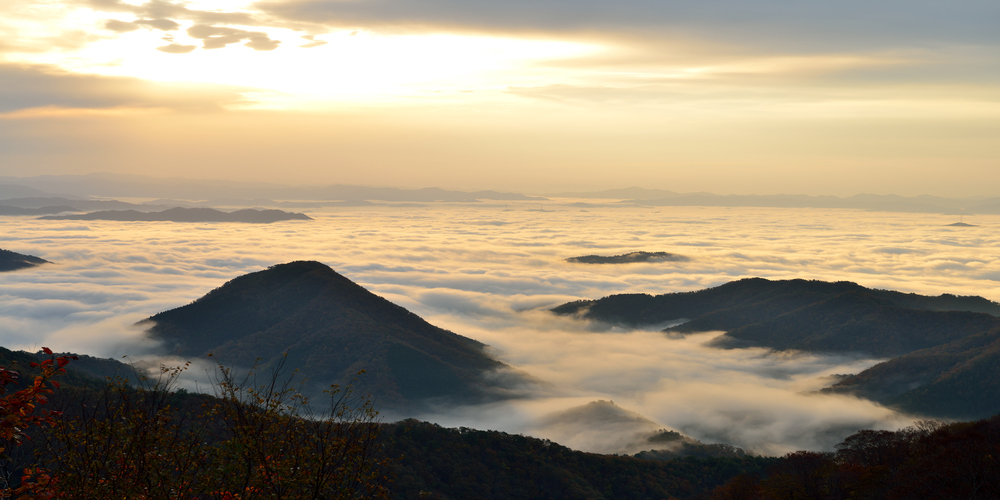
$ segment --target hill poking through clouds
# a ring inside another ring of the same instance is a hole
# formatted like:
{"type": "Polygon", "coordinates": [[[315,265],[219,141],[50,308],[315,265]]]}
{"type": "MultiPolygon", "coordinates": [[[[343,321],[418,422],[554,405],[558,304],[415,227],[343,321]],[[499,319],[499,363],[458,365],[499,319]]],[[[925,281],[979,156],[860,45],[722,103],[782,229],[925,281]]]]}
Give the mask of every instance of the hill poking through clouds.
{"type": "Polygon", "coordinates": [[[780,350],[857,353],[893,358],[843,380],[825,392],[852,394],[916,414],[948,418],[984,418],[1000,411],[1000,320],[1000,305],[981,297],[948,295],[929,296],[866,288],[854,283],[796,280],[778,281],[755,278],[731,282],[718,287],[693,292],[658,295],[628,294],[568,303],[553,309],[555,313],[629,326],[687,320],[665,331],[677,334],[711,331],[726,332],[713,342],[718,346],[760,346],[780,350]]]}
{"type": "Polygon", "coordinates": [[[652,263],[663,262],[681,262],[690,260],[686,257],[666,252],[658,252],[636,251],[624,254],[611,256],[591,255],[582,256],[567,258],[566,262],[589,264],[618,264],[641,263],[648,262],[652,263]]]}
{"type": "Polygon", "coordinates": [[[870,399],[913,413],[948,418],[975,419],[1000,413],[1000,327],[990,331],[976,334],[942,345],[913,352],[881,363],[839,382],[824,392],[852,394],[870,399]]]}
{"type": "Polygon", "coordinates": [[[0,249],[0,272],[13,271],[37,266],[48,263],[49,261],[34,256],[22,254],[7,250],[0,249]]]}
{"type": "Polygon", "coordinates": [[[658,295],[638,294],[613,295],[601,299],[570,302],[554,308],[552,312],[619,325],[638,326],[685,320],[669,331],[680,333],[727,331],[724,340],[737,345],[757,345],[782,350],[791,349],[832,352],[862,352],[879,356],[896,356],[941,344],[1000,326],[1000,304],[979,297],[944,294],[937,297],[866,288],[854,283],[750,278],[699,291],[658,295]]]}
{"type": "Polygon", "coordinates": [[[471,403],[503,398],[509,389],[501,380],[516,384],[520,378],[508,372],[509,367],[486,354],[482,343],[433,326],[407,310],[373,294],[319,262],[296,261],[239,277],[186,306],[160,313],[141,322],[151,337],[162,342],[168,354],[191,358],[212,354],[217,362],[240,367],[251,367],[258,359],[264,370],[277,366],[288,353],[284,363],[310,381],[306,389],[315,393],[332,383],[349,384],[361,370],[365,371],[353,386],[357,392],[374,395],[378,407],[406,411],[430,402],[471,403]]]}

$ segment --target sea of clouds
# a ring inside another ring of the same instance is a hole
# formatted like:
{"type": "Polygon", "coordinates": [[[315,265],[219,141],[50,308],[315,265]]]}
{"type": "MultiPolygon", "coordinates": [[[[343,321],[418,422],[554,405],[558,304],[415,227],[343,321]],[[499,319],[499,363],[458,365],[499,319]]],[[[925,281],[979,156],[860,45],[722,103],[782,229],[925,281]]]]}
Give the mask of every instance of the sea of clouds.
{"type": "Polygon", "coordinates": [[[567,301],[624,292],[660,293],[701,289],[745,277],[851,280],[865,286],[928,294],[950,293],[1000,299],[1000,216],[976,216],[973,227],[952,227],[950,216],[813,209],[572,207],[545,203],[471,204],[350,208],[309,212],[316,220],[269,224],[73,222],[14,217],[0,218],[0,248],[43,257],[54,264],[0,275],[0,346],[33,351],[43,347],[107,357],[151,355],[157,351],[132,324],[158,312],[182,306],[235,277],[293,260],[316,260],[437,325],[487,343],[500,359],[548,384],[536,397],[487,407],[451,408],[419,416],[445,425],[497,429],[549,438],[574,448],[600,452],[639,451],[625,445],[635,428],[583,428],[547,416],[595,400],[610,400],[651,420],[657,427],[674,429],[707,442],[726,442],[762,453],[780,454],[795,449],[826,449],[859,428],[898,428],[914,419],[863,400],[813,393],[831,383],[833,374],[856,373],[879,361],[858,356],[775,353],[762,349],[722,350],[706,346],[714,333],[672,338],[650,328],[631,331],[611,330],[550,314],[546,309],[567,301]],[[570,264],[564,258],[590,254],[613,255],[637,250],[664,251],[688,256],[690,261],[615,265],[570,264]]]}

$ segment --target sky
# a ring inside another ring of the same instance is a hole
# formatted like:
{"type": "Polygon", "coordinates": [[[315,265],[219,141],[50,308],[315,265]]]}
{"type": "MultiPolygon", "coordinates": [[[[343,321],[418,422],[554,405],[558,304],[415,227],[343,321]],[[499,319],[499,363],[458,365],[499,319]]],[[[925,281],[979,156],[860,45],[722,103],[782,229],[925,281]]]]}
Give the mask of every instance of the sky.
{"type": "Polygon", "coordinates": [[[899,0],[822,2],[810,0],[625,0],[613,2],[549,0],[490,2],[478,0],[6,0],[0,10],[0,174],[18,176],[107,172],[307,184],[329,183],[543,192],[641,186],[684,191],[739,193],[995,195],[1000,176],[1000,4],[993,0],[899,0]]]}
{"type": "Polygon", "coordinates": [[[720,332],[671,338],[650,327],[634,331],[611,330],[547,312],[552,307],[573,300],[598,298],[615,293],[661,293],[699,290],[742,278],[848,280],[867,287],[933,295],[948,293],[1000,300],[1000,215],[976,215],[974,227],[949,227],[955,216],[817,209],[596,206],[539,211],[534,201],[512,203],[330,208],[309,211],[314,220],[268,224],[172,223],[38,220],[32,217],[0,217],[0,248],[38,256],[53,263],[0,275],[0,346],[33,351],[42,348],[135,360],[159,352],[133,324],[157,313],[185,305],[236,277],[294,260],[317,260],[375,293],[410,310],[435,325],[488,344],[493,355],[510,366],[546,383],[537,395],[497,406],[444,409],[416,417],[445,425],[501,430],[545,437],[576,449],[609,453],[640,451],[627,446],[638,429],[572,425],[557,414],[593,401],[610,401],[649,420],[646,429],[673,429],[706,442],[724,442],[777,456],[796,449],[828,450],[849,434],[862,428],[896,429],[915,420],[865,400],[813,393],[834,383],[833,374],[858,373],[879,361],[858,353],[828,355],[748,349],[723,350],[705,344],[720,332]],[[664,251],[688,257],[686,261],[616,265],[573,264],[564,259],[582,255],[614,255],[638,250],[664,251]]]}

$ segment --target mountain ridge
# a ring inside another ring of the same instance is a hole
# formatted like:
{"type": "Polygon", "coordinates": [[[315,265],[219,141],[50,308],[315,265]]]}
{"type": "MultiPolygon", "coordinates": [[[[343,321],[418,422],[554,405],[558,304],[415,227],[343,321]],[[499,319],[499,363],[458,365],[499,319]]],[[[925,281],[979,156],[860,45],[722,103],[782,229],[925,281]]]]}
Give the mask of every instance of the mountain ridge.
{"type": "Polygon", "coordinates": [[[828,282],[802,279],[773,281],[760,278],[746,278],[703,290],[658,295],[640,294],[617,294],[594,300],[583,300],[566,303],[552,309],[553,313],[630,327],[688,320],[668,330],[679,333],[710,331],[725,331],[726,339],[779,349],[794,349],[820,351],[861,351],[880,356],[894,356],[948,342],[977,331],[985,331],[1000,325],[1000,304],[977,296],[966,297],[944,294],[936,297],[867,288],[852,282],[828,282]],[[887,326],[894,332],[893,338],[874,343],[864,340],[865,332],[887,326]],[[917,325],[923,336],[919,338],[904,338],[905,330],[916,323],[931,323],[934,328],[917,325]],[[960,324],[965,330],[949,335],[948,327],[960,324]]]}
{"type": "Polygon", "coordinates": [[[873,400],[906,412],[943,418],[966,419],[984,418],[1000,412],[1000,327],[988,331],[975,334],[944,344],[920,350],[882,362],[857,374],[848,377],[821,392],[827,393],[848,394],[873,400]]]}
{"type": "Polygon", "coordinates": [[[686,322],[663,331],[679,334],[707,331],[725,331],[711,343],[717,347],[760,346],[778,350],[861,353],[890,359],[842,380],[822,392],[858,395],[910,413],[940,418],[982,418],[1000,412],[1000,346],[1000,304],[976,296],[964,297],[947,294],[927,296],[866,288],[854,283],[795,280],[773,281],[758,278],[749,278],[694,292],[657,295],[639,294],[614,295],[596,300],[571,302],[552,309],[555,313],[628,326],[659,323],[686,318],[686,322]]]}
{"type": "Polygon", "coordinates": [[[0,272],[7,272],[34,267],[51,262],[35,256],[17,253],[9,250],[0,249],[0,272]]]}
{"type": "Polygon", "coordinates": [[[176,207],[158,212],[143,212],[131,209],[127,210],[119,210],[101,211],[84,214],[62,215],[51,215],[39,217],[40,220],[99,220],[122,221],[151,222],[230,222],[253,223],[270,223],[289,220],[314,220],[310,217],[301,213],[295,213],[272,209],[263,210],[249,209],[243,209],[230,212],[225,212],[210,208],[193,208],[176,207]]]}
{"type": "Polygon", "coordinates": [[[151,338],[161,341],[167,354],[191,357],[212,354],[217,361],[247,367],[259,362],[265,368],[274,367],[287,355],[287,365],[296,367],[315,393],[329,383],[350,384],[361,370],[367,371],[354,382],[355,389],[374,394],[383,406],[408,411],[434,399],[474,402],[505,398],[512,385],[522,382],[518,375],[512,375],[508,366],[486,354],[484,344],[432,325],[417,315],[370,292],[319,262],[296,261],[238,277],[185,306],[162,312],[138,323],[151,338]]]}

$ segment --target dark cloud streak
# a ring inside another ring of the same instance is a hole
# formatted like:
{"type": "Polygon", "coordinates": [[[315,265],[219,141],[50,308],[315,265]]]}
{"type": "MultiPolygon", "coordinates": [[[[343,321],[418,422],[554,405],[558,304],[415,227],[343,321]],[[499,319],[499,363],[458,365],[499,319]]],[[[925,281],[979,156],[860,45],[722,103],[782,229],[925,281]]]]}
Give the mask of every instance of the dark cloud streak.
{"type": "Polygon", "coordinates": [[[189,53],[197,48],[197,46],[191,45],[185,45],[173,43],[165,46],[157,47],[157,50],[167,53],[176,54],[182,54],[189,53]]]}
{"type": "MultiPolygon", "coordinates": [[[[43,107],[105,109],[118,107],[159,108],[193,111],[205,111],[220,110],[226,105],[239,103],[245,101],[241,94],[251,89],[219,85],[178,85],[154,83],[134,78],[75,74],[42,65],[0,64],[0,88],[5,89],[0,95],[0,113],[43,107]]],[[[187,46],[172,44],[159,49],[167,52],[185,50],[187,46]]]]}
{"type": "Polygon", "coordinates": [[[264,33],[243,30],[232,28],[198,24],[187,29],[187,33],[190,37],[202,40],[204,49],[214,49],[223,48],[230,44],[246,41],[245,45],[259,51],[268,51],[277,48],[280,41],[272,40],[264,33]]]}
{"type": "Polygon", "coordinates": [[[630,0],[619,2],[591,0],[514,0],[503,2],[444,0],[403,1],[399,0],[376,0],[347,2],[336,0],[294,0],[287,2],[274,1],[258,3],[257,7],[272,15],[303,22],[319,22],[337,26],[364,26],[497,32],[602,32],[623,36],[695,38],[730,44],[770,46],[794,51],[827,50],[877,46],[906,46],[942,42],[992,45],[1000,41],[995,21],[1000,17],[1000,3],[980,0],[949,2],[889,0],[876,3],[853,0],[838,2],[806,2],[787,0],[770,0],[751,2],[720,0],[693,2],[678,0],[630,0]]]}

